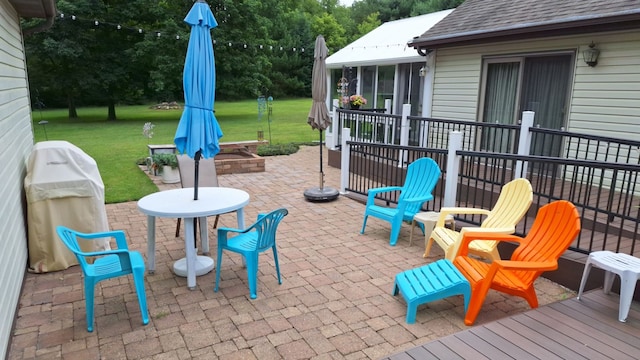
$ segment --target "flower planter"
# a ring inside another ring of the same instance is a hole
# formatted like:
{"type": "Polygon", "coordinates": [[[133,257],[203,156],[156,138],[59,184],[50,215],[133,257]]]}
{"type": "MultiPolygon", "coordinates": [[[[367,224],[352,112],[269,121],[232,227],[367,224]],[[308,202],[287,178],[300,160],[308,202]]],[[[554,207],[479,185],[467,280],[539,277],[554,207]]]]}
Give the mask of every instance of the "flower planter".
{"type": "Polygon", "coordinates": [[[178,168],[175,168],[175,169],[170,166],[163,166],[161,176],[163,184],[164,183],[175,183],[180,182],[180,174],[178,168]]]}

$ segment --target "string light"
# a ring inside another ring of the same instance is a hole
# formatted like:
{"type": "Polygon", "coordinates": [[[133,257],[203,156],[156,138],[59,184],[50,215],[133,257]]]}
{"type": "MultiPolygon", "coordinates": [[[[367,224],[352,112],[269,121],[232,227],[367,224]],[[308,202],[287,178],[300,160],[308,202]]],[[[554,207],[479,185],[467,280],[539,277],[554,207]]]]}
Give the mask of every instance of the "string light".
{"type": "MultiPolygon", "coordinates": [[[[120,23],[116,23],[102,22],[98,20],[91,20],[79,18],[75,15],[70,15],[70,20],[90,23],[97,27],[99,26],[104,27],[112,27],[118,30],[128,30],[136,32],[139,34],[148,33],[154,33],[156,38],[162,38],[162,32],[155,30],[149,30],[141,28],[134,28],[122,26],[120,23]]],[[[247,44],[246,42],[235,42],[239,46],[243,49],[255,49],[264,50],[268,47],[262,44],[256,45],[247,44]]],[[[294,52],[298,52],[304,53],[305,51],[304,47],[291,47],[290,49],[294,52]]],[[[69,14],[59,13],[58,16],[60,20],[66,20],[69,18],[69,14]]],[[[234,42],[231,41],[227,42],[228,47],[234,47],[234,42]]],[[[181,35],[177,34],[174,37],[176,41],[181,39],[181,35]]],[[[273,51],[275,46],[269,45],[267,50],[273,51]]],[[[277,46],[281,52],[285,50],[285,46],[277,46]]],[[[217,39],[211,39],[214,46],[218,43],[217,39]]]]}

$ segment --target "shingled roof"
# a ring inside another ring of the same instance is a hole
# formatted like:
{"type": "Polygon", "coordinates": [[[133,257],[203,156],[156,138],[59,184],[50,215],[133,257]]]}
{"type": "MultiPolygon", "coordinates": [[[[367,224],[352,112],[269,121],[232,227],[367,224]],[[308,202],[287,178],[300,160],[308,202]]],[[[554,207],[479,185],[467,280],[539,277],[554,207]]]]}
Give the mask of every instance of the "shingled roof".
{"type": "Polygon", "coordinates": [[[613,31],[640,27],[640,1],[630,0],[523,0],[467,0],[449,15],[423,34],[410,41],[408,45],[422,50],[462,45],[531,38],[606,31],[613,31]]]}

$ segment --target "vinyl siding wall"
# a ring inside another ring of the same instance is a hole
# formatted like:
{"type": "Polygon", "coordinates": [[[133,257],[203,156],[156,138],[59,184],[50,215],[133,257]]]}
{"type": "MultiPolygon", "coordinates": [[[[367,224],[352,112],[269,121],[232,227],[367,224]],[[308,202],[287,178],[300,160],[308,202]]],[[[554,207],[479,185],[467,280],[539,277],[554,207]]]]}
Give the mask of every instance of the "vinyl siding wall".
{"type": "Polygon", "coordinates": [[[498,56],[519,55],[555,51],[571,51],[576,52],[571,90],[567,130],[589,134],[637,140],[640,136],[640,64],[640,29],[632,32],[607,33],[543,39],[438,49],[436,57],[432,112],[432,117],[459,120],[477,121],[481,86],[482,58],[488,56],[498,56]],[[601,51],[597,67],[588,67],[583,61],[582,52],[592,40],[601,51]]]}
{"type": "Polygon", "coordinates": [[[0,297],[0,358],[4,358],[8,351],[7,347],[9,340],[27,263],[27,248],[23,183],[25,172],[25,163],[33,145],[33,137],[26,71],[25,56],[18,16],[7,0],[0,0],[0,143],[2,148],[0,152],[0,177],[2,184],[0,188],[0,226],[2,232],[0,239],[0,297]]]}

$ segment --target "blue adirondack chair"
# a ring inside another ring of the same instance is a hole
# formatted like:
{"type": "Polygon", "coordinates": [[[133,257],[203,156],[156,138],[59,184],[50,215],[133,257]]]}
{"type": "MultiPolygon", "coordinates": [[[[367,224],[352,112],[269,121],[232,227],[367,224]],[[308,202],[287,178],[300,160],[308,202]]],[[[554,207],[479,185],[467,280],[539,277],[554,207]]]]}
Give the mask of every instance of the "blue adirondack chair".
{"type": "Polygon", "coordinates": [[[365,229],[368,217],[372,216],[391,223],[390,244],[392,246],[396,245],[401,227],[403,221],[412,221],[415,214],[419,212],[423,203],[433,199],[432,192],[440,177],[441,172],[436,162],[430,158],[425,157],[416,160],[408,166],[407,175],[403,186],[394,186],[375,188],[369,189],[367,201],[361,233],[364,234],[365,229]],[[393,208],[374,204],[375,198],[378,194],[392,191],[400,191],[397,207],[393,208]]]}
{"type": "Polygon", "coordinates": [[[260,253],[269,249],[273,250],[275,265],[279,284],[282,284],[276,246],[276,234],[277,228],[282,219],[288,214],[287,210],[283,208],[272,211],[267,214],[260,214],[254,224],[244,230],[229,228],[218,228],[218,239],[216,273],[216,280],[214,291],[217,292],[219,288],[220,278],[220,272],[223,249],[241,254],[245,259],[251,299],[257,298],[257,285],[258,257],[260,253]],[[228,237],[229,233],[238,233],[233,237],[228,237]]]}
{"type": "Polygon", "coordinates": [[[67,247],[74,253],[80,264],[84,276],[84,287],[86,307],[86,314],[87,330],[92,333],[94,318],[94,295],[95,285],[103,280],[132,274],[140,308],[143,324],[148,324],[149,320],[144,284],[144,275],[145,267],[142,255],[136,251],[129,251],[124,231],[114,231],[86,234],[78,232],[63,226],[58,226],[56,230],[59,237],[67,247]],[[105,238],[115,238],[118,249],[94,252],[83,252],[77,240],[78,238],[87,240],[105,238]],[[97,257],[92,265],[87,262],[87,257],[97,257]]]}

